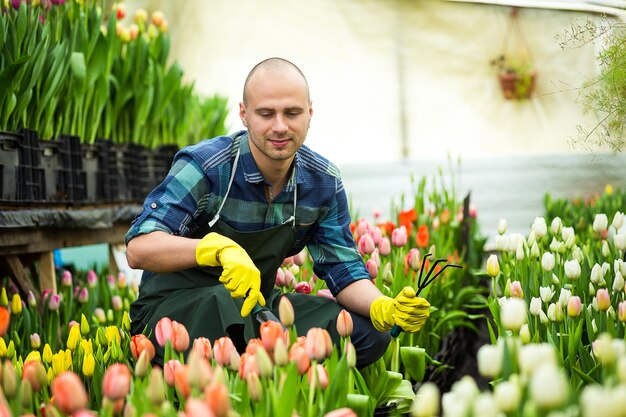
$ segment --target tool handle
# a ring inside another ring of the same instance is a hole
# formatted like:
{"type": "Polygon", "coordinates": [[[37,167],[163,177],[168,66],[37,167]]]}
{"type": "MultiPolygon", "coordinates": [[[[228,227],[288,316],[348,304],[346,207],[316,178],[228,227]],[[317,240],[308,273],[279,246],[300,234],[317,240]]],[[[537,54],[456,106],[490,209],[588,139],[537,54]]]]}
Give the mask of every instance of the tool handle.
{"type": "Polygon", "coordinates": [[[396,324],[395,324],[390,331],[391,336],[393,337],[397,337],[402,331],[401,327],[396,324]]]}

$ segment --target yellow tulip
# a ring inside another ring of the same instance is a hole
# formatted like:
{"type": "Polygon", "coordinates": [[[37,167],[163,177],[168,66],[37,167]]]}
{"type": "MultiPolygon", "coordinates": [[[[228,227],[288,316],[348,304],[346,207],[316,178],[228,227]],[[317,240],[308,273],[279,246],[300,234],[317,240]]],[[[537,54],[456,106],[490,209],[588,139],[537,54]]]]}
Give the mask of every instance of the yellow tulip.
{"type": "Polygon", "coordinates": [[[14,358],[16,353],[15,348],[15,346],[13,340],[11,340],[7,348],[7,352],[6,357],[10,359],[12,359],[14,358]]]}
{"type": "Polygon", "coordinates": [[[41,362],[41,356],[40,352],[35,350],[36,351],[31,351],[27,356],[24,362],[33,361],[41,362]]]}
{"type": "Polygon", "coordinates": [[[608,195],[612,195],[613,193],[613,189],[612,185],[608,184],[605,187],[605,193],[608,195]]]}
{"type": "Polygon", "coordinates": [[[8,299],[5,286],[4,288],[3,286],[0,295],[0,306],[7,307],[8,307],[8,299]]]}
{"type": "Polygon", "coordinates": [[[56,376],[51,366],[47,371],[47,379],[48,385],[50,385],[52,381],[55,377],[56,376]]]}
{"type": "Polygon", "coordinates": [[[51,348],[49,344],[47,343],[46,343],[43,350],[43,359],[44,363],[49,364],[52,362],[53,356],[51,348]]]}
{"type": "Polygon", "coordinates": [[[65,358],[65,355],[63,351],[61,351],[52,355],[52,364],[51,368],[56,376],[60,374],[65,370],[65,366],[64,362],[65,358]]]}
{"type": "Polygon", "coordinates": [[[105,332],[106,338],[108,343],[114,342],[119,345],[121,338],[119,333],[119,329],[115,326],[107,326],[105,330],[105,332]]]}
{"type": "Polygon", "coordinates": [[[127,332],[130,332],[130,319],[128,313],[128,311],[124,311],[122,321],[122,329],[127,332]]]}
{"type": "Polygon", "coordinates": [[[72,357],[72,352],[68,349],[65,350],[64,366],[66,371],[71,369],[72,363],[73,362],[72,357]]]}
{"type": "Polygon", "coordinates": [[[7,353],[7,346],[5,341],[4,338],[0,338],[0,358],[2,358],[6,357],[7,353]]]}
{"type": "Polygon", "coordinates": [[[68,337],[66,346],[72,351],[74,351],[78,345],[78,344],[81,339],[80,327],[77,323],[71,327],[68,337]]]}
{"type": "Polygon", "coordinates": [[[20,295],[17,293],[15,293],[12,298],[11,305],[11,312],[14,314],[21,314],[22,310],[22,301],[20,295]]]}
{"type": "Polygon", "coordinates": [[[80,345],[84,354],[93,354],[93,349],[91,339],[82,339],[80,343],[80,345]]]}
{"type": "Polygon", "coordinates": [[[93,376],[95,365],[95,360],[94,355],[90,353],[86,353],[83,359],[82,372],[85,377],[89,377],[93,376]]]}

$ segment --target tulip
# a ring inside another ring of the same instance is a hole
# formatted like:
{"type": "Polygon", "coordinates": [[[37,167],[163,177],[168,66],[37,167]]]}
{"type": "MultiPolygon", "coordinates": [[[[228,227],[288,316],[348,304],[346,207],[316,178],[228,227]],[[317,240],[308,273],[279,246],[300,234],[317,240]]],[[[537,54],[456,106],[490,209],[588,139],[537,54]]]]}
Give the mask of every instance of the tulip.
{"type": "Polygon", "coordinates": [[[278,339],[282,339],[286,342],[285,333],[280,323],[273,321],[266,321],[260,325],[259,331],[262,344],[266,351],[272,353],[274,350],[275,345],[278,339]]]}
{"type": "Polygon", "coordinates": [[[429,417],[438,416],[440,413],[440,391],[436,384],[430,382],[426,382],[421,385],[416,394],[414,405],[411,415],[414,417],[429,417]]]}
{"type": "Polygon", "coordinates": [[[89,377],[93,376],[94,371],[95,367],[95,358],[93,354],[91,353],[85,353],[84,355],[82,368],[82,372],[84,376],[89,378],[89,377]]]}
{"type": "Polygon", "coordinates": [[[391,243],[388,237],[382,237],[379,243],[379,251],[380,255],[384,256],[388,256],[391,252],[391,243]]]}
{"type": "Polygon", "coordinates": [[[284,326],[288,328],[292,326],[294,322],[294,318],[295,314],[292,304],[286,296],[281,296],[279,303],[279,315],[281,322],[284,326]]]}
{"type": "Polygon", "coordinates": [[[543,270],[548,271],[552,271],[555,265],[555,258],[553,254],[549,252],[545,252],[542,257],[542,261],[541,262],[543,270]]]}
{"type": "Polygon", "coordinates": [[[370,279],[374,280],[378,275],[379,272],[377,263],[372,259],[368,259],[366,263],[366,268],[368,272],[370,279]]]}
{"type": "Polygon", "coordinates": [[[508,379],[497,384],[494,389],[494,399],[498,409],[507,414],[512,413],[517,409],[521,401],[521,393],[519,387],[513,382],[508,379]]]}
{"type": "Polygon", "coordinates": [[[118,295],[114,295],[111,300],[111,305],[114,311],[121,311],[123,307],[123,302],[120,296],[118,295]]]}
{"type": "Polygon", "coordinates": [[[534,233],[536,237],[540,239],[541,238],[547,234],[547,225],[545,219],[542,217],[536,217],[533,222],[531,229],[534,233]]]}
{"type": "Polygon", "coordinates": [[[157,323],[155,330],[156,339],[159,346],[163,347],[167,344],[165,343],[172,338],[172,320],[167,317],[162,317],[157,323]]]}
{"type": "Polygon", "coordinates": [[[0,306],[3,307],[8,307],[8,299],[6,289],[5,287],[2,287],[0,293],[0,306]]]}
{"type": "Polygon", "coordinates": [[[42,357],[44,363],[49,364],[52,362],[53,356],[51,348],[49,344],[47,342],[44,346],[42,357]]]}
{"type": "Polygon", "coordinates": [[[313,390],[319,386],[321,389],[325,389],[328,385],[329,382],[327,370],[323,365],[318,363],[315,367],[310,367],[307,376],[307,380],[313,390]]]}
{"type": "Polygon", "coordinates": [[[347,342],[345,346],[345,352],[347,364],[350,369],[351,369],[355,368],[356,364],[356,351],[354,346],[351,342],[347,342]]]}
{"type": "Polygon", "coordinates": [[[183,366],[180,361],[175,359],[171,359],[164,364],[163,371],[165,380],[168,386],[173,387],[175,386],[175,373],[177,369],[183,366]]]}
{"type": "Polygon", "coordinates": [[[532,297],[529,310],[531,314],[535,316],[539,316],[541,311],[541,305],[542,307],[541,299],[538,297],[532,297]]]}
{"type": "Polygon", "coordinates": [[[81,379],[74,373],[70,371],[65,371],[55,377],[52,382],[51,391],[55,401],[54,405],[64,414],[71,414],[87,406],[88,402],[88,397],[81,379]]]}
{"type": "Polygon", "coordinates": [[[573,317],[578,317],[580,314],[582,310],[582,303],[580,297],[576,296],[571,296],[573,297],[570,297],[567,304],[567,308],[568,316],[573,317]]]}
{"type": "Polygon", "coordinates": [[[188,349],[190,342],[190,338],[186,327],[182,324],[172,320],[171,325],[171,340],[172,346],[176,352],[184,352],[188,349]]]}
{"type": "Polygon", "coordinates": [[[526,321],[526,302],[522,299],[516,298],[507,299],[502,308],[501,317],[502,324],[505,328],[514,332],[518,332],[521,327],[526,321]]]}
{"type": "Polygon", "coordinates": [[[304,281],[296,284],[295,288],[295,292],[303,294],[310,294],[312,290],[311,286],[308,282],[304,281]]]}
{"type": "Polygon", "coordinates": [[[338,315],[336,325],[339,336],[344,337],[348,337],[352,334],[353,330],[353,323],[352,316],[347,311],[342,309],[338,315]]]}
{"type": "Polygon", "coordinates": [[[96,307],[94,310],[94,315],[99,324],[105,324],[106,322],[106,317],[105,313],[103,309],[99,307],[96,307]]]}
{"type": "Polygon", "coordinates": [[[597,233],[601,233],[608,228],[608,220],[607,215],[603,213],[600,213],[595,215],[593,223],[593,231],[597,233]]]}
{"type": "Polygon", "coordinates": [[[151,21],[156,27],[160,27],[165,18],[163,12],[156,10],[158,11],[153,12],[152,16],[151,17],[151,21]]]}
{"type": "Polygon", "coordinates": [[[626,322],[626,301],[623,301],[619,303],[618,308],[618,317],[622,322],[626,322]]]}
{"type": "Polygon", "coordinates": [[[523,261],[525,257],[524,245],[523,242],[521,242],[517,245],[516,250],[516,260],[519,261],[523,261]]]}
{"type": "Polygon", "coordinates": [[[12,297],[11,304],[11,313],[14,314],[18,315],[22,313],[22,301],[20,296],[18,293],[14,293],[12,297]]]}
{"type": "Polygon", "coordinates": [[[345,407],[344,407],[329,412],[324,415],[324,417],[357,417],[357,416],[353,410],[349,408],[345,407]]]}
{"type": "Polygon", "coordinates": [[[204,396],[206,403],[210,409],[215,415],[217,417],[226,417],[228,414],[231,407],[230,399],[228,389],[224,384],[216,381],[214,381],[207,385],[204,390],[204,396]]]}
{"type": "Polygon", "coordinates": [[[626,250],[626,231],[622,230],[621,229],[620,232],[614,235],[613,238],[616,248],[622,251],[626,250]]]}
{"type": "Polygon", "coordinates": [[[107,326],[105,330],[105,334],[107,342],[108,343],[114,343],[118,345],[120,344],[121,337],[119,331],[119,329],[115,326],[107,326]]]}
{"type": "Polygon", "coordinates": [[[391,241],[394,246],[399,247],[406,245],[408,238],[407,231],[405,226],[401,226],[397,228],[395,228],[392,232],[392,234],[391,241]]]}
{"type": "Polygon", "coordinates": [[[212,348],[210,340],[204,337],[198,337],[193,341],[192,350],[197,352],[201,357],[210,360],[212,357],[212,348]]]}
{"type": "Polygon", "coordinates": [[[66,345],[72,352],[76,349],[81,338],[80,330],[80,326],[77,322],[70,329],[66,345]]]}
{"type": "Polygon", "coordinates": [[[611,304],[610,303],[610,296],[607,289],[603,288],[602,289],[598,289],[596,293],[596,299],[599,310],[604,311],[608,310],[611,304]]]}
{"type": "Polygon", "coordinates": [[[552,300],[554,293],[550,287],[540,287],[540,295],[543,302],[547,304],[548,303],[552,300]]]}
{"type": "Polygon", "coordinates": [[[518,298],[524,298],[524,295],[522,287],[520,281],[513,281],[510,286],[510,289],[511,297],[518,298]]]}
{"type": "Polygon", "coordinates": [[[250,398],[254,401],[260,401],[262,398],[262,386],[259,377],[256,373],[251,373],[247,375],[246,380],[248,391],[250,398]]]}
{"type": "Polygon", "coordinates": [[[474,400],[472,410],[474,416],[489,417],[498,417],[502,414],[497,410],[497,408],[495,400],[490,392],[481,392],[474,400]]]}
{"type": "Polygon", "coordinates": [[[612,337],[607,333],[602,333],[596,340],[592,342],[592,351],[595,358],[600,362],[605,365],[611,365],[616,362],[618,356],[618,351],[615,347],[612,337]]]}
{"type": "Polygon", "coordinates": [[[520,339],[522,343],[526,344],[530,343],[531,339],[531,337],[529,327],[527,323],[526,323],[521,326],[520,331],[520,339]]]}
{"type": "Polygon", "coordinates": [[[502,361],[503,353],[501,345],[493,345],[485,344],[478,349],[477,356],[478,371],[483,376],[495,379],[500,373],[502,369],[502,361]]]}
{"type": "Polygon", "coordinates": [[[554,366],[546,366],[538,369],[533,376],[531,380],[530,387],[531,397],[540,409],[552,409],[560,407],[566,400],[569,394],[569,384],[562,370],[554,366]]]}
{"type": "Polygon", "coordinates": [[[293,344],[289,351],[289,362],[296,362],[296,367],[300,375],[304,375],[308,371],[310,364],[310,360],[305,348],[301,345],[297,344],[293,344]]]}
{"type": "Polygon", "coordinates": [[[230,338],[225,336],[226,337],[222,337],[215,341],[213,348],[213,357],[216,362],[222,366],[228,366],[230,363],[231,352],[236,350],[234,344],[230,338]]]}
{"type": "Polygon", "coordinates": [[[65,269],[62,273],[61,281],[61,285],[65,287],[71,287],[72,285],[72,275],[70,271],[66,270],[65,269]]]}
{"type": "Polygon", "coordinates": [[[34,333],[29,336],[31,346],[33,349],[37,349],[39,348],[41,344],[41,340],[39,334],[35,333],[34,333]]]}
{"type": "Polygon", "coordinates": [[[373,239],[369,234],[365,234],[360,237],[358,241],[358,248],[359,252],[362,256],[364,255],[368,255],[372,253],[375,247],[375,244],[373,239]]]}
{"type": "Polygon", "coordinates": [[[495,278],[499,275],[500,271],[500,269],[497,255],[493,254],[491,255],[490,255],[487,261],[487,271],[490,276],[495,278]]]}
{"type": "Polygon", "coordinates": [[[581,273],[581,267],[577,259],[572,259],[572,260],[564,262],[564,268],[565,276],[571,280],[576,280],[580,277],[581,273]]]}
{"type": "Polygon", "coordinates": [[[39,391],[42,387],[46,385],[47,381],[46,371],[43,365],[38,361],[32,361],[26,360],[22,372],[22,379],[27,380],[34,391],[39,391]]]}
{"type": "Polygon", "coordinates": [[[10,321],[10,314],[8,310],[4,307],[0,305],[0,337],[4,337],[8,329],[10,321]]]}
{"type": "Polygon", "coordinates": [[[503,218],[500,218],[498,222],[498,226],[497,230],[499,235],[504,235],[505,232],[506,234],[507,224],[507,220],[503,218]]]}
{"type": "Polygon", "coordinates": [[[332,353],[333,349],[332,341],[329,333],[325,329],[319,328],[312,328],[308,330],[306,337],[305,346],[306,352],[310,359],[315,360],[322,361],[332,353]]]}
{"type": "Polygon", "coordinates": [[[61,299],[59,295],[57,294],[51,294],[48,303],[48,307],[50,311],[58,311],[58,310],[60,306],[61,299]]]}

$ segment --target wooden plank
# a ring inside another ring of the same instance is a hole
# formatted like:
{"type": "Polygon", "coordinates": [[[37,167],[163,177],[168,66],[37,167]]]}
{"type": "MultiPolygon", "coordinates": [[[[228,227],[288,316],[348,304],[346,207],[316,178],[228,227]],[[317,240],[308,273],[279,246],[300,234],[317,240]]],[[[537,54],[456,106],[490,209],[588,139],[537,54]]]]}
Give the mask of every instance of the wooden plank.
{"type": "Polygon", "coordinates": [[[109,244],[108,250],[109,258],[109,268],[110,274],[112,274],[117,277],[117,276],[119,272],[119,268],[115,259],[113,251],[114,245],[115,244],[109,244]]]}
{"type": "Polygon", "coordinates": [[[40,257],[39,262],[39,287],[42,292],[46,289],[51,289],[53,293],[57,293],[57,284],[55,267],[54,262],[54,255],[52,251],[48,252],[43,252],[40,257]]]}
{"type": "Polygon", "coordinates": [[[40,299],[40,293],[34,288],[26,270],[18,256],[14,255],[9,255],[5,257],[5,258],[20,289],[26,294],[30,291],[34,294],[37,301],[39,305],[40,299]]]}
{"type": "Polygon", "coordinates": [[[102,243],[123,243],[125,235],[129,227],[129,223],[116,223],[113,227],[102,229],[70,229],[48,228],[4,229],[0,231],[0,254],[7,255],[48,252],[57,249],[76,246],[81,246],[102,243]]]}

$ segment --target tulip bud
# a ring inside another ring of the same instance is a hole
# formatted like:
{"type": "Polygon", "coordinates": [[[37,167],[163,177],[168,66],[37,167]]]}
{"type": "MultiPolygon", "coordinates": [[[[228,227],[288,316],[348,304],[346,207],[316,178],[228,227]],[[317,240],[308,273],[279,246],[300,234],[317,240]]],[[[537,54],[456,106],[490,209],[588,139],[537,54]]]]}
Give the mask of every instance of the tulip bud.
{"type": "Polygon", "coordinates": [[[48,305],[49,310],[52,311],[58,311],[58,310],[60,306],[61,299],[59,295],[57,294],[51,294],[49,298],[48,305]]]}
{"type": "Polygon", "coordinates": [[[394,276],[392,270],[391,262],[386,262],[383,268],[383,272],[382,277],[385,284],[389,285],[393,282],[394,276]]]}
{"type": "Polygon", "coordinates": [[[95,363],[95,358],[93,354],[91,353],[85,353],[83,359],[82,372],[85,377],[89,378],[94,375],[95,363]]]}
{"type": "Polygon", "coordinates": [[[607,311],[610,306],[610,296],[607,289],[603,288],[597,290],[596,295],[596,299],[598,307],[600,311],[607,311]]]}
{"type": "Polygon", "coordinates": [[[62,273],[61,281],[61,285],[65,287],[71,287],[72,285],[72,275],[70,271],[66,270],[65,269],[62,273]]]}
{"type": "Polygon", "coordinates": [[[376,262],[372,259],[368,259],[366,263],[366,268],[369,274],[370,279],[374,280],[378,275],[378,266],[376,262]]]}
{"type": "Polygon", "coordinates": [[[80,333],[80,327],[78,324],[74,324],[70,329],[66,345],[71,351],[75,350],[81,338],[80,333]]]}
{"type": "Polygon", "coordinates": [[[606,258],[610,256],[611,254],[611,252],[607,241],[605,240],[603,240],[601,254],[606,258]]]}
{"type": "Polygon", "coordinates": [[[621,322],[626,322],[626,301],[623,301],[619,303],[618,308],[618,316],[621,322]]]}
{"type": "Polygon", "coordinates": [[[490,255],[487,261],[487,272],[490,276],[495,278],[499,275],[500,271],[500,269],[497,255],[493,254],[491,255],[490,255]]]}
{"type": "Polygon", "coordinates": [[[516,260],[519,261],[523,261],[525,257],[524,246],[523,242],[519,242],[516,249],[516,260]]]}
{"type": "Polygon", "coordinates": [[[569,384],[562,370],[555,366],[545,366],[538,369],[532,377],[530,385],[531,397],[540,409],[554,409],[559,407],[564,404],[569,394],[569,384]]]}
{"type": "Polygon", "coordinates": [[[391,243],[388,237],[382,237],[380,241],[378,245],[379,245],[379,251],[380,255],[384,256],[388,256],[391,252],[391,243]]]}
{"type": "Polygon", "coordinates": [[[8,299],[6,289],[7,288],[3,287],[2,288],[0,292],[0,306],[3,307],[8,307],[8,299]]]}
{"type": "Polygon", "coordinates": [[[507,220],[503,218],[500,218],[498,222],[498,228],[497,230],[499,235],[503,235],[506,233],[507,225],[507,220]]]}
{"type": "Polygon", "coordinates": [[[522,343],[526,344],[530,343],[531,339],[531,337],[529,327],[527,323],[524,323],[520,329],[520,339],[522,343]]]}
{"type": "Polygon", "coordinates": [[[11,362],[7,360],[2,368],[1,375],[1,386],[5,395],[9,400],[15,397],[18,391],[18,378],[16,374],[15,370],[11,362]]]}
{"type": "Polygon", "coordinates": [[[351,369],[355,368],[356,364],[356,351],[354,346],[351,342],[347,342],[345,346],[345,351],[347,364],[350,369],[351,369]]]}
{"type": "Polygon", "coordinates": [[[529,310],[531,314],[538,317],[541,311],[541,299],[538,297],[532,297],[529,310]]]}
{"type": "Polygon", "coordinates": [[[606,214],[602,213],[595,215],[593,223],[593,231],[597,233],[601,233],[608,228],[608,219],[606,214]]]}
{"type": "Polygon", "coordinates": [[[542,257],[542,262],[541,260],[542,267],[544,271],[550,271],[554,268],[555,262],[555,258],[553,254],[549,252],[545,252],[542,257]]]}
{"type": "Polygon", "coordinates": [[[87,283],[90,288],[94,288],[97,285],[98,279],[96,272],[92,270],[89,270],[87,273],[87,283]]]}
{"type": "Polygon", "coordinates": [[[507,414],[512,413],[517,410],[521,400],[521,394],[520,389],[517,384],[509,380],[505,380],[497,384],[494,389],[494,399],[498,409],[507,414]]]}
{"type": "Polygon", "coordinates": [[[547,225],[545,219],[542,217],[536,217],[533,222],[531,229],[534,233],[536,237],[540,239],[541,238],[547,234],[547,225]]]}
{"type": "Polygon", "coordinates": [[[416,394],[416,398],[414,402],[414,407],[411,415],[414,417],[429,417],[438,416],[440,413],[440,391],[436,384],[429,382],[421,384],[421,385],[416,394]]]}
{"type": "Polygon", "coordinates": [[[581,267],[577,259],[572,259],[572,260],[564,262],[564,270],[566,277],[570,279],[571,280],[576,280],[580,277],[581,273],[581,267]]]}
{"type": "Polygon", "coordinates": [[[251,373],[246,376],[246,381],[249,395],[252,400],[259,402],[262,398],[262,386],[259,377],[256,373],[251,373]]]}
{"type": "Polygon", "coordinates": [[[295,287],[295,292],[302,294],[310,294],[312,290],[312,289],[311,285],[307,282],[306,281],[302,281],[302,282],[297,283],[295,287]]]}
{"type": "Polygon", "coordinates": [[[282,338],[277,338],[274,348],[274,363],[278,366],[285,366],[288,362],[288,351],[286,341],[282,338]]]}
{"type": "Polygon", "coordinates": [[[524,298],[524,294],[520,281],[513,281],[510,287],[510,291],[511,297],[520,298],[524,298]]]}
{"type": "Polygon", "coordinates": [[[551,301],[554,294],[554,291],[549,287],[540,287],[540,295],[543,302],[547,304],[551,301]]]}
{"type": "Polygon", "coordinates": [[[501,345],[495,345],[485,344],[480,347],[477,353],[477,359],[478,371],[482,376],[495,379],[501,373],[502,367],[502,362],[503,350],[501,345]]]}
{"type": "Polygon", "coordinates": [[[392,232],[392,236],[391,241],[394,246],[399,247],[405,246],[408,240],[407,231],[405,226],[400,226],[399,228],[395,228],[392,232]]]}
{"type": "Polygon", "coordinates": [[[540,254],[538,246],[536,242],[534,242],[531,247],[530,253],[530,257],[533,259],[535,259],[539,258],[540,254]]]}
{"type": "Polygon", "coordinates": [[[582,310],[582,303],[580,297],[576,296],[571,296],[573,297],[570,297],[567,304],[567,308],[568,316],[573,317],[578,317],[580,314],[582,310]]]}
{"type": "Polygon", "coordinates": [[[294,321],[294,315],[295,315],[294,311],[293,306],[289,300],[286,296],[282,296],[279,302],[279,316],[282,324],[289,328],[293,325],[294,321]]]}
{"type": "Polygon", "coordinates": [[[353,323],[352,316],[345,310],[341,310],[338,315],[336,325],[339,336],[344,337],[348,337],[352,334],[353,330],[353,323]]]}
{"type": "Polygon", "coordinates": [[[626,232],[622,228],[619,233],[616,233],[613,237],[614,243],[616,248],[622,251],[626,250],[626,232]]]}
{"type": "Polygon", "coordinates": [[[552,220],[551,225],[551,230],[554,235],[558,235],[561,230],[562,226],[562,221],[560,217],[556,217],[552,220]]]}
{"type": "Polygon", "coordinates": [[[146,392],[148,398],[153,405],[160,405],[165,401],[166,397],[165,388],[163,382],[163,373],[161,369],[156,367],[151,370],[150,378],[146,392]]]}

